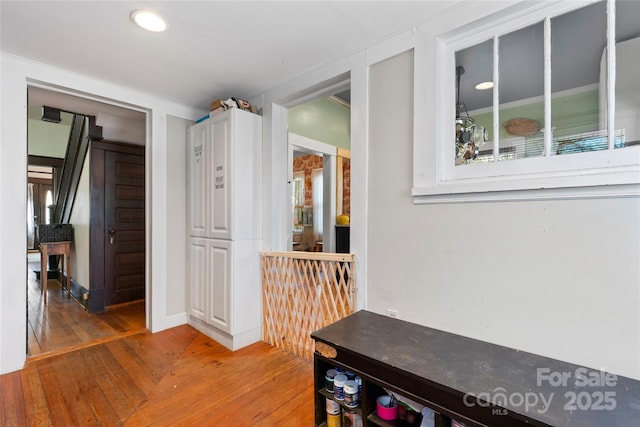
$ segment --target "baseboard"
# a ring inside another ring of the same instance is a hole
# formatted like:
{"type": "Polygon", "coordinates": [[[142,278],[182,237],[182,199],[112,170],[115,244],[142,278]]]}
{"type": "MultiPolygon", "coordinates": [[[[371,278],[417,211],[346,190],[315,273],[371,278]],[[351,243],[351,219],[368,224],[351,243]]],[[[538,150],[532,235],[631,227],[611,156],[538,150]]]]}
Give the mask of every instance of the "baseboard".
{"type": "Polygon", "coordinates": [[[184,313],[174,314],[176,315],[167,316],[166,321],[167,329],[187,324],[188,322],[188,317],[186,312],[182,312],[184,313]]]}
{"type": "Polygon", "coordinates": [[[87,310],[88,310],[90,298],[90,291],[79,284],[75,279],[71,278],[70,283],[71,284],[70,289],[71,296],[83,306],[87,310]]]}
{"type": "Polygon", "coordinates": [[[237,334],[233,338],[233,349],[234,351],[254,343],[258,342],[262,340],[262,327],[257,328],[253,329],[237,334]]]}
{"type": "Polygon", "coordinates": [[[189,324],[193,327],[221,344],[230,350],[234,351],[254,343],[262,340],[262,331],[260,327],[243,332],[232,336],[227,333],[216,328],[196,318],[189,316],[189,324]]]}

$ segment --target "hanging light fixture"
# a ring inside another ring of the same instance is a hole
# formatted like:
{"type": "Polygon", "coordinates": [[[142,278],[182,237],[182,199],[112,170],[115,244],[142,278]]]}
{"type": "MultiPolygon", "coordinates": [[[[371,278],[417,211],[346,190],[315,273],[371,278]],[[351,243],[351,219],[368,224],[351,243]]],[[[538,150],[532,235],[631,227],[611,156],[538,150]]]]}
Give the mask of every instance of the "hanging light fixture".
{"type": "Polygon", "coordinates": [[[462,164],[467,162],[476,158],[478,154],[478,148],[488,140],[488,132],[486,128],[475,124],[474,119],[469,116],[465,103],[460,100],[460,85],[461,75],[465,73],[463,66],[456,66],[456,73],[457,88],[456,101],[455,133],[456,153],[456,164],[462,164]]]}

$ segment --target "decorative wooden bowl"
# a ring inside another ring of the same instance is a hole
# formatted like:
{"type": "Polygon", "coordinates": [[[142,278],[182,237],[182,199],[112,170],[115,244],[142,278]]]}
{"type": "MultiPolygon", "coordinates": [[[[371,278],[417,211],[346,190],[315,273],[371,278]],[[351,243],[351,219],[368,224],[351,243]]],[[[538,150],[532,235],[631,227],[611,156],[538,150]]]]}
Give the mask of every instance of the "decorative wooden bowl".
{"type": "Polygon", "coordinates": [[[506,130],[509,134],[517,136],[532,136],[540,131],[540,123],[535,120],[524,118],[514,118],[506,122],[505,127],[506,130]]]}

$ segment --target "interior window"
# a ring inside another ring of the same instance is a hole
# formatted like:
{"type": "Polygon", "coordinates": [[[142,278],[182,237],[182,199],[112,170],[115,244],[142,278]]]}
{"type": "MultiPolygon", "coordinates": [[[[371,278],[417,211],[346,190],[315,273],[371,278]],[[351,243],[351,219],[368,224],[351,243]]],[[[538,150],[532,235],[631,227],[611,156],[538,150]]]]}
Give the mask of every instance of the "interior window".
{"type": "MultiPolygon", "coordinates": [[[[608,127],[607,28],[607,1],[600,2],[550,18],[547,29],[544,20],[511,32],[496,34],[493,38],[455,52],[456,92],[456,165],[526,158],[569,154],[609,149],[608,127]],[[545,72],[550,88],[545,99],[545,72]],[[547,127],[545,113],[548,108],[550,123],[547,127]],[[576,49],[576,40],[580,40],[582,48],[576,49]],[[545,71],[545,57],[551,66],[545,71]],[[550,48],[545,53],[545,37],[550,48]]],[[[616,43],[615,116],[613,149],[637,144],[640,139],[640,2],[618,0],[615,24],[616,43]]]]}
{"type": "Polygon", "coordinates": [[[590,2],[520,2],[497,13],[452,29],[445,26],[423,31],[415,49],[415,82],[434,103],[416,103],[414,113],[414,170],[412,191],[414,203],[439,203],[452,200],[501,200],[574,196],[599,197],[605,194],[636,194],[640,165],[637,159],[640,145],[640,1],[601,0],[590,2]]]}

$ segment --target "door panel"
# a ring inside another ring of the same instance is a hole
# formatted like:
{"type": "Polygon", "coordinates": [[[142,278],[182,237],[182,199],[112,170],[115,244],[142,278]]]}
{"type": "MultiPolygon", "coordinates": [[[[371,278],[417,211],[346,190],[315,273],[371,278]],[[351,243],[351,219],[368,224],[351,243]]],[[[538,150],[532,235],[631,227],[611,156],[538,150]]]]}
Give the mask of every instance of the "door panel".
{"type": "Polygon", "coordinates": [[[189,238],[189,244],[188,265],[189,283],[188,287],[189,293],[188,299],[189,307],[189,314],[203,321],[207,322],[207,312],[206,308],[207,302],[207,289],[208,285],[207,278],[207,240],[198,238],[189,238]]]}
{"type": "Polygon", "coordinates": [[[207,153],[210,151],[209,136],[209,124],[207,119],[205,121],[191,127],[189,131],[190,133],[188,144],[188,172],[187,201],[189,208],[188,218],[189,236],[207,237],[207,230],[206,205],[209,199],[206,190],[207,171],[206,160],[207,153]]]}
{"type": "Polygon", "coordinates": [[[230,303],[231,301],[230,287],[231,281],[230,272],[231,262],[231,241],[217,240],[209,240],[208,255],[210,286],[210,293],[209,316],[208,323],[228,333],[231,333],[230,303]]]}
{"type": "Polygon", "coordinates": [[[107,151],[105,155],[105,198],[104,202],[105,216],[104,226],[105,280],[105,306],[143,299],[145,295],[145,175],[144,156],[107,151]]]}
{"type": "Polygon", "coordinates": [[[231,129],[232,121],[231,116],[222,116],[222,118],[216,118],[212,119],[213,158],[209,161],[213,166],[210,178],[211,180],[210,185],[213,195],[209,210],[211,217],[210,222],[212,229],[209,236],[220,239],[231,239],[231,203],[230,199],[232,186],[230,169],[231,143],[231,129]]]}

